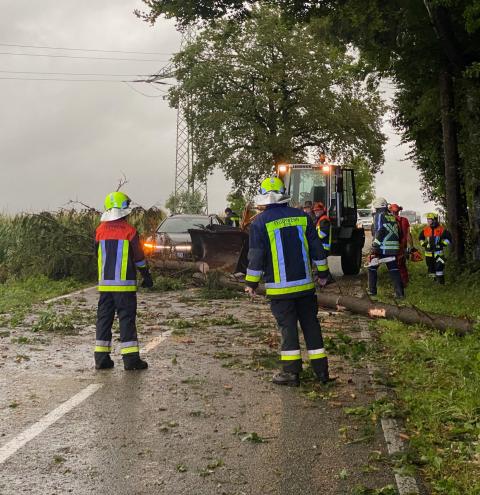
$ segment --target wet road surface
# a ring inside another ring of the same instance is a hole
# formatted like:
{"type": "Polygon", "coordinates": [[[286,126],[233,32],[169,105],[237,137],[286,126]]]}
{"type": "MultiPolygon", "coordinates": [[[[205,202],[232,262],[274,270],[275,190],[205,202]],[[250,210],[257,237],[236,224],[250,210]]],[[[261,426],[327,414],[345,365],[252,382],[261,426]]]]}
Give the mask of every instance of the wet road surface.
{"type": "MultiPolygon", "coordinates": [[[[260,298],[251,304],[244,299],[204,301],[196,288],[179,292],[139,293],[139,332],[150,368],[143,372],[124,372],[116,344],[115,369],[97,372],[93,369],[94,313],[97,296],[94,290],[73,297],[71,303],[59,301],[48,310],[82,319],[77,335],[69,335],[31,331],[30,327],[12,329],[0,339],[0,449],[19,440],[20,434],[90,385],[99,385],[98,389],[2,461],[0,453],[0,494],[88,494],[92,493],[143,494],[277,494],[350,494],[357,485],[378,488],[394,483],[393,471],[380,459],[387,453],[379,424],[357,421],[345,414],[345,408],[365,406],[375,399],[367,368],[363,364],[332,353],[330,359],[332,374],[339,377],[337,385],[328,388],[307,380],[300,389],[275,387],[270,381],[276,361],[278,339],[268,305],[260,298]]],[[[325,335],[335,339],[341,334],[355,341],[361,341],[359,318],[320,311],[325,335]]],[[[344,282],[343,290],[359,291],[358,282],[344,282]]]]}

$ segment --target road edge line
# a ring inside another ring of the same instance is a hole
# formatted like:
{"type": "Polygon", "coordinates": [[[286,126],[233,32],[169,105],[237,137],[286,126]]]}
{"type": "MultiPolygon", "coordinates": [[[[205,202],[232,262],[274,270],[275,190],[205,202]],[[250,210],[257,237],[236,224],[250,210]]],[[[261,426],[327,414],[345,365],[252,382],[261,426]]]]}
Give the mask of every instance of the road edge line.
{"type": "MultiPolygon", "coordinates": [[[[401,432],[396,421],[392,418],[381,418],[381,424],[384,437],[389,455],[405,451],[405,443],[401,438],[400,434],[401,432]]],[[[416,479],[411,476],[394,473],[395,481],[400,495],[419,495],[420,493],[416,479]]],[[[386,392],[374,382],[374,375],[377,368],[373,363],[369,362],[367,365],[369,375],[375,394],[376,401],[382,399],[387,396],[386,392]]],[[[368,330],[368,321],[359,320],[359,324],[361,329],[361,338],[369,341],[373,340],[371,334],[368,330]]]]}
{"type": "Polygon", "coordinates": [[[73,409],[79,405],[101,388],[104,384],[91,384],[47,414],[38,421],[16,436],[0,448],[0,465],[6,461],[14,454],[26,444],[45,431],[48,427],[52,425],[73,409]]]}

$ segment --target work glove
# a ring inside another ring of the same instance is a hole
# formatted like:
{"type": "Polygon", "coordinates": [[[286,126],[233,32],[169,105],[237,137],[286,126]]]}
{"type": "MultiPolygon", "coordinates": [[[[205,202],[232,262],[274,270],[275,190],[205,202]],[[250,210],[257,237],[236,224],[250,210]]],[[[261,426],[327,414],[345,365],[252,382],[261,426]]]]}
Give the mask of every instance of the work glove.
{"type": "Polygon", "coordinates": [[[314,276],[315,282],[319,287],[319,288],[323,288],[327,285],[328,281],[328,277],[329,271],[325,272],[326,276],[322,278],[317,271],[314,276]]]}
{"type": "Polygon", "coordinates": [[[370,251],[370,255],[374,257],[378,256],[380,254],[380,250],[376,246],[372,246],[370,251]]]}
{"type": "Polygon", "coordinates": [[[141,287],[144,288],[152,288],[154,284],[153,281],[152,277],[149,271],[147,271],[141,275],[143,275],[143,280],[141,284],[141,287]]]}

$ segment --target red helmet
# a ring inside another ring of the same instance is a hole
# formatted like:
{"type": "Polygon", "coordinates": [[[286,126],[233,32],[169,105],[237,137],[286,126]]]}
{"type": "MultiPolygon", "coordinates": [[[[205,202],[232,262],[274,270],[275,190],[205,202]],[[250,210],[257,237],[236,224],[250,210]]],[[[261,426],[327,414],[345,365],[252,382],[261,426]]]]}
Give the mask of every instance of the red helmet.
{"type": "Polygon", "coordinates": [[[313,211],[320,211],[325,210],[325,205],[321,202],[315,202],[313,206],[313,211]]]}
{"type": "Polygon", "coordinates": [[[394,203],[389,205],[389,210],[394,213],[399,212],[403,210],[403,207],[402,207],[397,204],[394,203]]]}

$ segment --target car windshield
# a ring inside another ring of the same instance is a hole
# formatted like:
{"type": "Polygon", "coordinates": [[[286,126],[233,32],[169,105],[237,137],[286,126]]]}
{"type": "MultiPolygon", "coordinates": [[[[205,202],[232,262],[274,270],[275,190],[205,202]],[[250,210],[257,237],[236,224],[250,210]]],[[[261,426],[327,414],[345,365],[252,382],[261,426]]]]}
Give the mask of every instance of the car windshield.
{"type": "Polygon", "coordinates": [[[160,226],[158,230],[159,233],[187,233],[189,229],[197,228],[201,228],[206,226],[210,224],[210,217],[173,217],[165,220],[160,226]]]}
{"type": "Polygon", "coordinates": [[[358,209],[358,216],[362,218],[370,217],[372,216],[372,212],[368,209],[358,209]]]}

